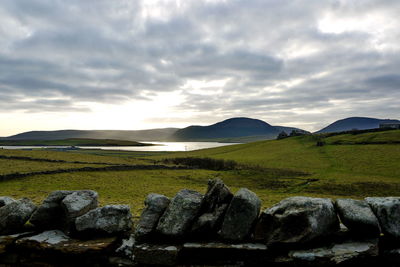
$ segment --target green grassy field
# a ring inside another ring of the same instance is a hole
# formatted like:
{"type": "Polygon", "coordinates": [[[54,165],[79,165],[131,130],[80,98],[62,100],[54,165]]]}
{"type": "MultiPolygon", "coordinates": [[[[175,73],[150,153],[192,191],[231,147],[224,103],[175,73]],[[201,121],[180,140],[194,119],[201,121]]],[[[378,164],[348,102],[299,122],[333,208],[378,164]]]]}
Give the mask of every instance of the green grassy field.
{"type": "MultiPolygon", "coordinates": [[[[86,167],[93,167],[106,166],[104,165],[93,164],[75,163],[61,163],[45,162],[25,160],[18,160],[0,159],[0,175],[10,174],[15,173],[28,173],[42,171],[46,171],[62,169],[70,169],[86,167]]],[[[1,189],[1,184],[0,187],[1,189]]]]}
{"type": "Polygon", "coordinates": [[[221,147],[188,152],[165,153],[153,152],[137,152],[82,150],[70,152],[61,152],[42,150],[24,151],[0,149],[0,156],[27,157],[38,159],[54,159],[67,161],[62,163],[57,163],[34,161],[24,162],[20,159],[0,159],[0,173],[33,171],[67,166],[74,168],[86,164],[102,163],[114,165],[162,164],[164,158],[191,157],[205,157],[228,160],[233,160],[238,163],[238,167],[232,170],[211,170],[199,169],[177,170],[155,170],[71,172],[47,175],[37,175],[0,182],[0,195],[7,195],[17,198],[25,196],[31,198],[38,203],[51,191],[59,189],[92,189],[100,192],[100,204],[113,203],[128,203],[137,216],[143,207],[143,200],[148,193],[157,192],[172,197],[179,189],[188,188],[204,192],[209,178],[220,177],[234,191],[241,187],[246,187],[256,192],[263,201],[263,206],[267,207],[288,196],[300,195],[339,198],[343,197],[360,198],[367,196],[379,196],[398,195],[400,188],[400,131],[383,132],[352,135],[340,135],[328,137],[304,136],[221,147]],[[317,146],[316,142],[321,139],[325,142],[325,146],[317,146]]]}
{"type": "MultiPolygon", "coordinates": [[[[143,161],[139,158],[144,158],[145,156],[142,151],[140,154],[135,152],[113,151],[91,150],[81,149],[83,150],[60,151],[53,150],[35,149],[34,150],[0,149],[0,156],[13,157],[28,157],[36,159],[54,160],[58,160],[70,162],[100,163],[115,164],[133,164],[138,163],[143,161]]],[[[148,154],[151,155],[158,155],[156,154],[148,154]]]]}
{"type": "Polygon", "coordinates": [[[374,132],[362,134],[346,134],[334,136],[329,137],[325,139],[328,144],[381,144],[400,143],[400,131],[393,130],[389,131],[379,132],[374,132]]]}

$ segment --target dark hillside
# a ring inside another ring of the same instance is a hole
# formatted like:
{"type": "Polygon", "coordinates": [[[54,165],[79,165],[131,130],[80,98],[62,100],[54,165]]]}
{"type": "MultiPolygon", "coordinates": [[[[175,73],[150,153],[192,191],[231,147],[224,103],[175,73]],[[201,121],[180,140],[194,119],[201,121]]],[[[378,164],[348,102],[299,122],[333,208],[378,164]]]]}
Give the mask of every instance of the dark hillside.
{"type": "Polygon", "coordinates": [[[135,141],[160,141],[165,140],[175,132],[178,128],[164,128],[160,129],[140,130],[68,130],[46,131],[34,131],[26,132],[4,138],[2,139],[9,140],[58,140],[76,138],[104,139],[113,139],[135,141]]]}
{"type": "Polygon", "coordinates": [[[191,140],[196,141],[217,139],[224,138],[229,138],[251,136],[264,136],[273,138],[279,133],[278,129],[263,121],[256,119],[245,118],[241,117],[242,118],[233,118],[222,121],[212,125],[206,126],[190,126],[186,128],[178,130],[172,135],[172,139],[178,141],[186,141],[191,140]]]}
{"type": "Polygon", "coordinates": [[[349,117],[351,118],[346,118],[341,120],[335,121],[335,122],[316,132],[317,133],[322,133],[337,132],[348,131],[358,129],[356,130],[361,130],[379,128],[379,124],[384,123],[400,123],[400,120],[382,119],[363,117],[349,117]]]}

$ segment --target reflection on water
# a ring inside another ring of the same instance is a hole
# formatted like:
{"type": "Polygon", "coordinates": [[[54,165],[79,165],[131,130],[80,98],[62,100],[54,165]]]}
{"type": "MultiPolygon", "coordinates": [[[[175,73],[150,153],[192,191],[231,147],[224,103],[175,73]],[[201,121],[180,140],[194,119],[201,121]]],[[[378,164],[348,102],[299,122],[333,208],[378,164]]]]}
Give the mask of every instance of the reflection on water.
{"type": "MultiPolygon", "coordinates": [[[[234,145],[230,143],[206,142],[144,142],[147,143],[156,144],[153,146],[141,146],[143,147],[137,146],[101,146],[81,147],[77,146],[78,148],[89,149],[117,150],[136,151],[189,151],[201,149],[217,147],[229,145],[234,145]]],[[[49,148],[68,149],[72,147],[68,146],[1,146],[5,149],[24,149],[45,148],[49,148]]]]}

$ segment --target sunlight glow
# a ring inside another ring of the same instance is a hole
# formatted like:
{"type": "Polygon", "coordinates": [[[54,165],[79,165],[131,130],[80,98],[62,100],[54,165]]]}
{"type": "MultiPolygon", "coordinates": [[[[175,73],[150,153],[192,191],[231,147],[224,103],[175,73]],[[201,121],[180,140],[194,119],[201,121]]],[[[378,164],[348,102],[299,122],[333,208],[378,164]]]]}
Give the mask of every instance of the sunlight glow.
{"type": "Polygon", "coordinates": [[[72,112],[65,113],[53,112],[27,113],[23,111],[8,113],[0,113],[0,136],[6,136],[19,133],[24,131],[37,130],[83,129],[92,130],[105,130],[109,129],[128,130],[134,130],[151,128],[156,127],[172,127],[171,124],[156,121],[151,124],[147,123],[146,121],[156,117],[163,117],[168,118],[168,114],[172,114],[174,107],[182,103],[183,99],[179,91],[164,93],[159,93],[153,97],[151,101],[139,100],[132,100],[119,105],[111,104],[102,104],[90,102],[78,102],[76,105],[89,108],[90,112],[72,112]]]}
{"type": "Polygon", "coordinates": [[[317,53],[321,51],[321,48],[316,45],[312,45],[298,42],[290,42],[290,44],[286,47],[279,54],[280,56],[289,59],[293,59],[305,57],[310,56],[317,53]]]}
{"type": "Polygon", "coordinates": [[[178,0],[148,0],[141,2],[141,8],[142,8],[141,12],[141,16],[145,19],[152,19],[162,21],[167,21],[178,11],[184,8],[184,1],[178,0]]]}

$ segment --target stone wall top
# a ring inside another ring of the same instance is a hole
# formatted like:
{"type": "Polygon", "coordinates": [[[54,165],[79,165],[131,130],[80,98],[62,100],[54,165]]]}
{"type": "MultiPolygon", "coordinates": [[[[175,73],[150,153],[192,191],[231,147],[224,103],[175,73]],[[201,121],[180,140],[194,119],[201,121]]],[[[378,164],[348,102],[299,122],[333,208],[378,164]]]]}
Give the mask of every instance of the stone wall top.
{"type": "Polygon", "coordinates": [[[171,199],[159,194],[152,193],[145,199],[145,207],[137,224],[133,227],[130,209],[128,205],[109,205],[98,207],[98,194],[92,190],[54,191],[38,207],[28,199],[15,200],[9,197],[0,197],[0,264],[6,264],[12,254],[13,264],[24,266],[23,262],[30,263],[38,259],[51,265],[64,258],[63,266],[73,266],[78,261],[87,261],[88,265],[101,265],[132,266],[136,264],[165,265],[199,265],[238,264],[256,266],[268,263],[272,266],[343,266],[356,262],[366,264],[385,261],[390,266],[394,261],[400,263],[400,197],[370,197],[363,200],[298,197],[290,197],[261,212],[261,201],[254,192],[244,188],[233,194],[221,179],[210,180],[205,195],[186,189],[180,191],[171,199]],[[89,255],[97,255],[97,260],[90,262],[89,255]],[[36,253],[35,259],[25,258],[36,253]]]}

